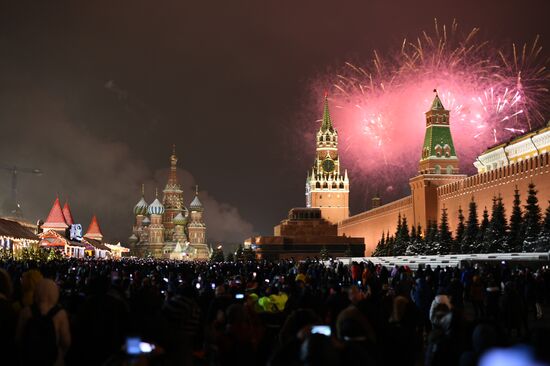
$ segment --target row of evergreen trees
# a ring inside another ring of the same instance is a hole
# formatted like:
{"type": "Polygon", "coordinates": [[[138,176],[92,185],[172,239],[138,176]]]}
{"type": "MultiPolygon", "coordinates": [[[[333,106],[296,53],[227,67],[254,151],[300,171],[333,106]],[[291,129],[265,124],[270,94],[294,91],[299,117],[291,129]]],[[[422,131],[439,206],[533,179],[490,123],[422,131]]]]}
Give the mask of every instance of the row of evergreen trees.
{"type": "Polygon", "coordinates": [[[255,261],[255,252],[250,248],[244,248],[242,244],[239,244],[235,252],[231,252],[224,256],[224,253],[220,246],[212,251],[211,255],[210,260],[214,262],[222,262],[227,261],[227,262],[250,261],[255,261]]]}
{"type": "Polygon", "coordinates": [[[506,218],[505,208],[501,196],[493,197],[493,203],[490,216],[487,208],[484,209],[479,222],[477,204],[472,198],[468,211],[468,217],[465,218],[462,209],[458,209],[458,224],[454,237],[449,228],[447,208],[442,208],[440,223],[430,222],[425,233],[420,226],[409,228],[406,217],[399,215],[396,232],[391,237],[389,231],[383,234],[372,256],[425,255],[472,253],[538,252],[545,252],[550,250],[550,204],[546,210],[544,219],[539,205],[535,186],[532,182],[528,188],[528,194],[526,202],[522,210],[519,191],[516,186],[509,224],[506,218]]]}

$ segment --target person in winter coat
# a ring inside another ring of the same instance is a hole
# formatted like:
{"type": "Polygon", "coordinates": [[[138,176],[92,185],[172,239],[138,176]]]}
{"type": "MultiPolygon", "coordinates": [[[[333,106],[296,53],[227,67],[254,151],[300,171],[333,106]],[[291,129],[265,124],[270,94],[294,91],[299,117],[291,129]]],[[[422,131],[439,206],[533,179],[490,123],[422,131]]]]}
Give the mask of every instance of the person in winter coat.
{"type": "Polygon", "coordinates": [[[472,303],[475,312],[476,318],[482,318],[484,315],[484,305],[483,307],[485,297],[485,293],[484,286],[479,275],[475,275],[470,287],[470,292],[469,297],[472,303]]]}
{"type": "MultiPolygon", "coordinates": [[[[26,350],[26,345],[29,345],[29,337],[31,333],[29,329],[31,325],[36,323],[37,318],[47,317],[51,319],[57,350],[56,355],[51,365],[63,365],[65,356],[71,344],[71,336],[67,312],[58,305],[59,297],[59,290],[55,282],[50,279],[42,279],[37,285],[35,289],[34,300],[34,304],[23,309],[20,314],[16,332],[16,340],[22,348],[22,364],[38,364],[45,365],[41,355],[37,353],[35,355],[32,349],[26,350]],[[40,358],[40,363],[35,363],[33,357],[40,358]]],[[[50,339],[41,339],[39,343],[35,344],[30,344],[31,347],[37,347],[43,343],[47,343],[50,339]]],[[[34,332],[34,334],[40,334],[40,332],[34,332]]]]}
{"type": "Polygon", "coordinates": [[[543,311],[542,304],[544,303],[545,295],[545,282],[543,277],[539,271],[535,273],[535,303],[536,315],[536,319],[539,320],[543,318],[543,311]]]}
{"type": "Polygon", "coordinates": [[[449,310],[452,309],[451,301],[450,297],[446,294],[446,291],[442,288],[438,289],[438,293],[435,297],[431,304],[430,309],[429,316],[430,322],[431,322],[433,326],[436,320],[436,309],[440,304],[446,305],[449,310]]]}

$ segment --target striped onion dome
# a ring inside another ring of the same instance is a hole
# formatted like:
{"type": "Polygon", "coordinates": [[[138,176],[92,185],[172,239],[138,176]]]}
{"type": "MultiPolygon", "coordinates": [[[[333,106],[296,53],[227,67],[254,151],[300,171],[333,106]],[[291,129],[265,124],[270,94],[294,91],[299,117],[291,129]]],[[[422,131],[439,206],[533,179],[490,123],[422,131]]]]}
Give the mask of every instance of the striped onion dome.
{"type": "Polygon", "coordinates": [[[139,202],[135,205],[134,210],[134,214],[137,215],[144,215],[147,213],[148,205],[144,199],[143,197],[142,197],[139,202]]]}
{"type": "Polygon", "coordinates": [[[165,209],[161,202],[160,202],[157,197],[148,207],[147,213],[151,215],[151,214],[162,215],[165,211],[165,209]]]}
{"type": "Polygon", "coordinates": [[[202,203],[200,201],[198,197],[198,195],[196,195],[190,205],[191,210],[194,211],[202,211],[203,209],[202,203]]]}
{"type": "Polygon", "coordinates": [[[187,218],[182,215],[182,213],[178,213],[173,219],[173,223],[176,225],[185,225],[187,222],[187,218]]]}
{"type": "Polygon", "coordinates": [[[142,222],[143,226],[148,226],[151,222],[149,218],[150,217],[145,217],[142,222]]]}

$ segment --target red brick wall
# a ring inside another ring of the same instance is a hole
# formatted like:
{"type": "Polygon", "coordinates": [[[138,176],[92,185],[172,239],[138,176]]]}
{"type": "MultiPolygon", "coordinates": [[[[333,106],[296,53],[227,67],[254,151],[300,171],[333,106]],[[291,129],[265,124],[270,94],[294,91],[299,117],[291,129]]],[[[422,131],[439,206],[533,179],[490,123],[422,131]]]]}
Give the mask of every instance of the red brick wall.
{"type": "Polygon", "coordinates": [[[450,227],[454,232],[456,228],[459,205],[461,206],[466,218],[468,214],[468,206],[473,196],[478,206],[478,215],[480,220],[485,206],[491,214],[493,196],[502,196],[508,218],[512,210],[515,186],[517,186],[521,195],[522,207],[526,202],[528,185],[532,181],[536,186],[540,207],[544,212],[550,198],[550,155],[546,153],[536,157],[530,158],[493,171],[475,175],[458,182],[443,186],[438,188],[438,209],[440,213],[444,205],[448,210],[450,227]]]}
{"type": "MultiPolygon", "coordinates": [[[[459,205],[463,209],[466,219],[468,214],[468,205],[473,196],[478,206],[478,215],[480,220],[485,205],[490,214],[493,196],[500,194],[503,198],[507,216],[511,214],[514,190],[517,185],[520,192],[523,208],[527,195],[527,189],[530,182],[534,183],[538,192],[539,205],[543,211],[547,208],[550,195],[550,156],[548,152],[531,158],[525,160],[494,171],[475,175],[437,188],[437,195],[432,199],[437,207],[439,219],[443,205],[448,209],[450,227],[454,234],[456,229],[459,205]]],[[[426,207],[417,207],[413,209],[413,205],[422,205],[424,200],[413,200],[412,195],[382,206],[350,217],[338,225],[338,234],[365,238],[366,255],[370,255],[381,237],[381,233],[389,230],[392,235],[395,231],[398,214],[407,216],[410,225],[413,220],[413,212],[426,212],[426,207]]]]}
{"type": "Polygon", "coordinates": [[[395,233],[398,215],[406,216],[408,220],[413,217],[412,197],[408,196],[404,198],[379,207],[359,214],[351,217],[338,224],[338,235],[344,235],[354,237],[363,237],[365,240],[365,255],[370,255],[375,248],[383,232],[389,231],[391,236],[395,233]]]}

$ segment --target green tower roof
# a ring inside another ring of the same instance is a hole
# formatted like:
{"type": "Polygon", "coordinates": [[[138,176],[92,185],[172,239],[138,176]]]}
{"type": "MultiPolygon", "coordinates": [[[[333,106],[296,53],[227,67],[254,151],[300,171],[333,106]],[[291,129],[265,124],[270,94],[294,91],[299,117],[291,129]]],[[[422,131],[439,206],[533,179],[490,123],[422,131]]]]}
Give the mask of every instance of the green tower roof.
{"type": "Polygon", "coordinates": [[[432,103],[431,110],[445,110],[445,109],[437,93],[437,91],[435,88],[434,91],[436,94],[434,99],[432,103]]]}
{"type": "MultiPolygon", "coordinates": [[[[426,130],[423,146],[423,153],[422,160],[435,157],[435,158],[445,157],[445,153],[444,149],[445,145],[448,145],[450,149],[448,158],[456,158],[456,154],[449,124],[436,124],[428,123],[426,130]],[[437,156],[436,149],[437,144],[442,148],[440,156],[437,156]]],[[[446,120],[449,121],[449,111],[445,110],[445,109],[435,89],[436,94],[432,104],[431,109],[426,113],[431,116],[435,110],[435,115],[445,115],[447,116],[446,120]]]]}
{"type": "Polygon", "coordinates": [[[327,130],[332,132],[334,130],[330,116],[328,102],[328,95],[326,92],[325,95],[324,108],[321,127],[321,131],[325,132],[327,130]]]}
{"type": "MultiPolygon", "coordinates": [[[[435,157],[436,155],[435,147],[438,145],[443,149],[446,144],[450,147],[450,157],[456,157],[456,154],[451,134],[450,128],[447,126],[435,126],[431,125],[426,130],[423,148],[428,149],[428,153],[426,158],[431,157],[435,157]]],[[[442,151],[442,156],[444,153],[442,151]]]]}

